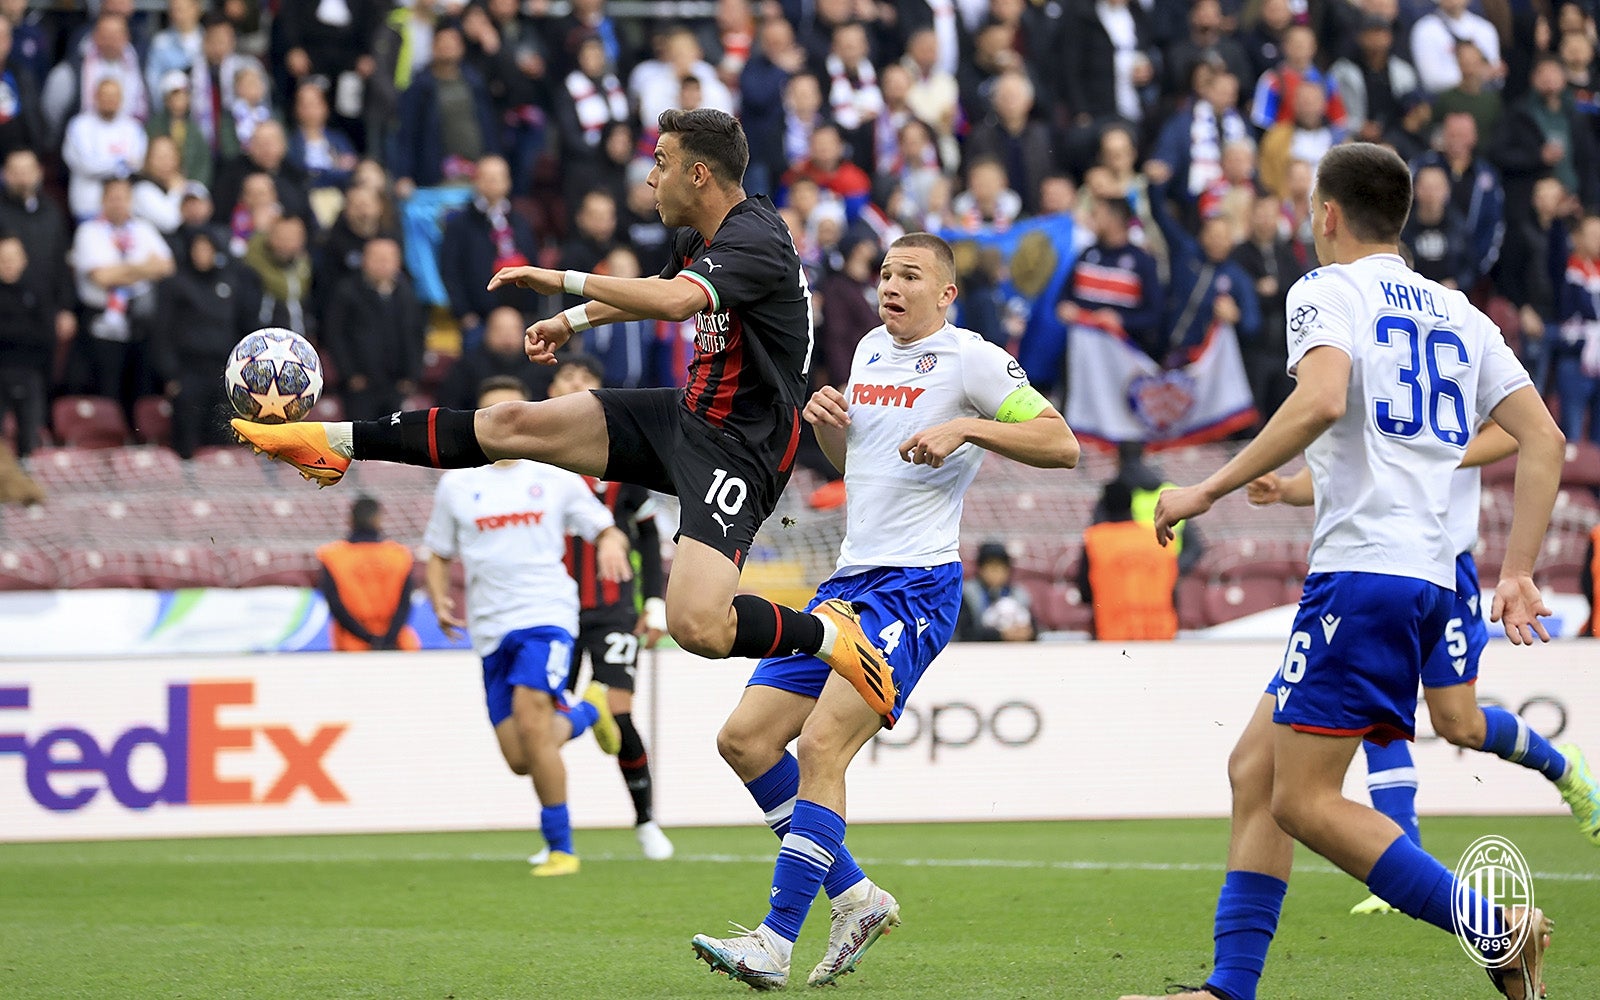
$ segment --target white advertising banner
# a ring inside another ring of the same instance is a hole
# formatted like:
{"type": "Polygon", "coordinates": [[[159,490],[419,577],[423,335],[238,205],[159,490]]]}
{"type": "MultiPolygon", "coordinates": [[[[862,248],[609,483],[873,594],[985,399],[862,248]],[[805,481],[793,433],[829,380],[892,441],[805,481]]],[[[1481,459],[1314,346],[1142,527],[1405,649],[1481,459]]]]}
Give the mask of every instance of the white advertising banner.
{"type": "MultiPolygon", "coordinates": [[[[289,655],[0,663],[0,841],[332,832],[533,828],[538,817],[529,782],[504,768],[485,715],[478,662],[465,652],[289,655]]],[[[1281,657],[1281,643],[1164,643],[952,646],[928,672],[899,725],[863,750],[851,775],[850,819],[865,822],[1227,815],[1226,754],[1281,657]]],[[[635,717],[646,731],[655,772],[658,816],[665,826],[750,823],[760,819],[740,784],[715,753],[715,734],[748,677],[748,661],[713,662],[671,651],[643,671],[635,717]]],[[[1500,641],[1485,654],[1479,697],[1519,711],[1541,732],[1600,751],[1600,643],[1581,641],[1522,651],[1500,641]]],[[[1433,740],[1424,720],[1416,750],[1423,813],[1558,813],[1564,808],[1549,783],[1534,772],[1433,740]]],[[[614,763],[584,738],[566,749],[574,823],[580,827],[627,826],[633,813],[614,763]]],[[[1361,763],[1346,787],[1364,801],[1361,763]]]]}

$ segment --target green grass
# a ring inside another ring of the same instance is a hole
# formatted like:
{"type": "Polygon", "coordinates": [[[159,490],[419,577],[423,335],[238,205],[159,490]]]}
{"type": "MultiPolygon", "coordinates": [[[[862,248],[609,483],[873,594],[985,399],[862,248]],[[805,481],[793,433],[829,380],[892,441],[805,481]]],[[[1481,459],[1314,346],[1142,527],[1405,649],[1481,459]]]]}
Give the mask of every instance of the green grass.
{"type": "MultiPolygon", "coordinates": [[[[0,846],[0,997],[11,998],[494,998],[718,998],[747,993],[694,961],[687,942],[695,931],[721,933],[730,918],[753,925],[763,917],[774,842],[764,829],[674,830],[681,859],[667,864],[638,861],[630,831],[579,831],[585,869],[575,879],[533,880],[521,859],[535,838],[505,833],[278,838],[0,846]]],[[[1169,981],[1202,982],[1210,957],[1210,924],[1227,829],[1219,820],[891,826],[863,826],[850,830],[851,848],[902,903],[905,925],[877,947],[833,996],[974,998],[1113,997],[1128,991],[1159,993],[1169,981]]],[[[1302,855],[1264,982],[1263,998],[1463,998],[1495,995],[1449,936],[1403,916],[1351,917],[1345,913],[1366,891],[1316,858],[1302,855]]],[[[1426,845],[1449,864],[1476,835],[1498,832],[1519,844],[1535,869],[1537,898],[1558,923],[1547,979],[1552,998],[1600,997],[1600,857],[1562,817],[1427,820],[1426,845]]],[[[826,904],[814,908],[795,955],[800,983],[824,949],[826,904]]]]}

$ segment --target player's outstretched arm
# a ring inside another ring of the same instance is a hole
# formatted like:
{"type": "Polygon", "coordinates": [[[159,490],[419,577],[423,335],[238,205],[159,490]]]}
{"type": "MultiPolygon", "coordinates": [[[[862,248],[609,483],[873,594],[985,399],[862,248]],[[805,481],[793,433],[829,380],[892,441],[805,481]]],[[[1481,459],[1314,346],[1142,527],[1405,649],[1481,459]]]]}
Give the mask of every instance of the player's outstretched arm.
{"type": "MultiPolygon", "coordinates": [[[[548,295],[564,292],[589,298],[595,303],[613,307],[628,317],[675,321],[685,320],[708,307],[707,293],[697,284],[686,278],[663,279],[657,276],[626,278],[534,267],[502,268],[490,281],[487,288],[491,291],[506,285],[515,285],[548,295]]],[[[589,321],[592,326],[619,320],[591,313],[589,321]]],[[[589,305],[577,309],[593,308],[589,305]]]]}
{"type": "Polygon", "coordinates": [[[441,631],[452,640],[458,638],[460,631],[466,628],[466,624],[456,613],[450,593],[449,568],[450,560],[430,552],[425,571],[426,589],[441,631]]]}
{"type": "Polygon", "coordinates": [[[1514,483],[1513,512],[1506,552],[1491,611],[1491,620],[1503,622],[1507,638],[1515,644],[1532,644],[1535,635],[1545,642],[1550,637],[1538,617],[1550,615],[1531,576],[1557,496],[1566,440],[1534,387],[1525,385],[1507,396],[1492,411],[1493,420],[1517,442],[1519,455],[1514,483]]]}
{"type": "Polygon", "coordinates": [[[847,450],[847,429],[850,423],[847,400],[839,390],[831,386],[822,386],[807,403],[802,416],[812,425],[818,442],[829,461],[840,471],[844,472],[847,450]]]}
{"type": "Polygon", "coordinates": [[[1315,500],[1309,466],[1286,478],[1275,472],[1269,472],[1247,484],[1247,499],[1252,505],[1265,506],[1277,503],[1299,507],[1311,506],[1315,500]]]}
{"type": "Polygon", "coordinates": [[[1486,466],[1517,453],[1519,442],[1504,429],[1491,421],[1485,423],[1478,431],[1469,443],[1459,466],[1464,469],[1486,466]]]}

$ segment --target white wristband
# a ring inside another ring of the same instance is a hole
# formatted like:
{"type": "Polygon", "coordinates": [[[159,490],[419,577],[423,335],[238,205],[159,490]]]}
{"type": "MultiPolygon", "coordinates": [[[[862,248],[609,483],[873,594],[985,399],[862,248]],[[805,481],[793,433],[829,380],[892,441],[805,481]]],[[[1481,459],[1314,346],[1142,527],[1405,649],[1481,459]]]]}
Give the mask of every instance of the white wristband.
{"type": "Polygon", "coordinates": [[[653,630],[667,632],[666,609],[664,600],[658,596],[644,599],[643,606],[643,611],[646,621],[646,627],[653,630]]]}
{"type": "Polygon", "coordinates": [[[587,310],[588,303],[584,303],[565,310],[562,314],[570,324],[574,333],[581,333],[593,328],[589,320],[587,310]]]}
{"type": "Polygon", "coordinates": [[[563,287],[566,293],[574,295],[583,295],[587,279],[589,277],[588,273],[569,269],[564,272],[563,287]]]}

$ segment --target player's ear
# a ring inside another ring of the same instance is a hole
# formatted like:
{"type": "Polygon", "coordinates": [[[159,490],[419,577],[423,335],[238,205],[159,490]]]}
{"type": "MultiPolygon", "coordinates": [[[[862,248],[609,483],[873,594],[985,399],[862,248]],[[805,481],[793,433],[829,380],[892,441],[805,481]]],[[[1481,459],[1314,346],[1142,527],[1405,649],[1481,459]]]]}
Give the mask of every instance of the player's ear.
{"type": "Polygon", "coordinates": [[[957,297],[958,289],[954,283],[950,283],[945,285],[941,291],[938,302],[941,310],[948,309],[957,297]]]}

